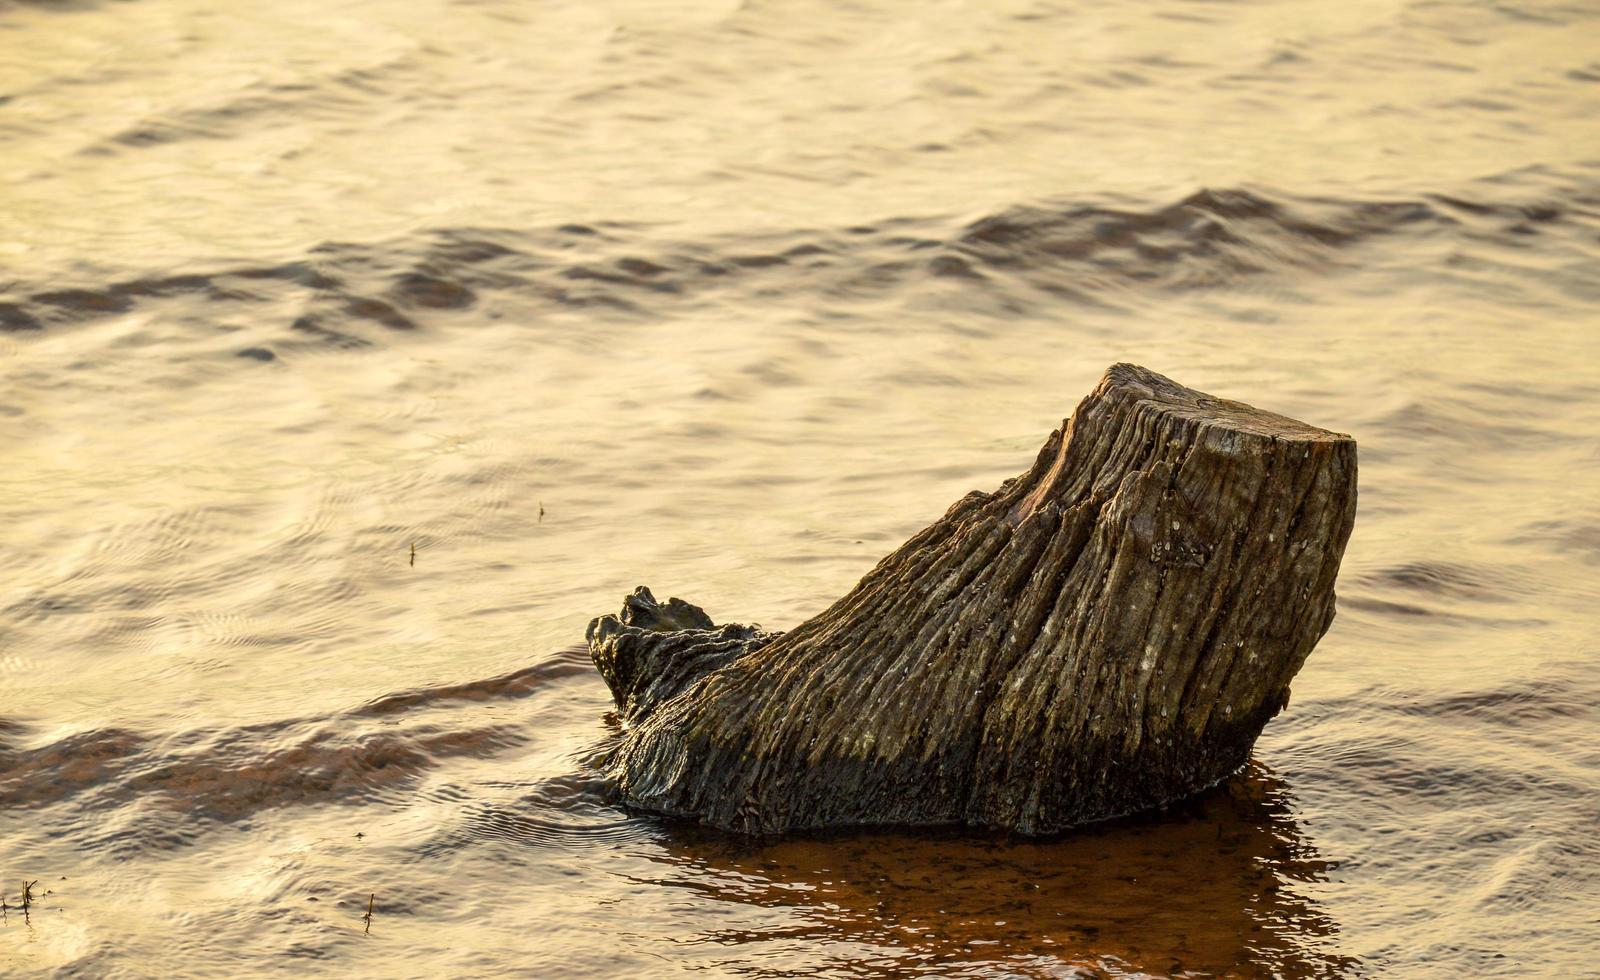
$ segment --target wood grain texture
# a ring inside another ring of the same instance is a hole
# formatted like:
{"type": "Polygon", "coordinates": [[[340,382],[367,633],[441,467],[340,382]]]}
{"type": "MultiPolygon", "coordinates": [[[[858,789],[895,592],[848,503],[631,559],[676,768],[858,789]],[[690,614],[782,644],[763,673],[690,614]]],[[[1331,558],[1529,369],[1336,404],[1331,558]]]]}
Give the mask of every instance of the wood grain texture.
{"type": "Polygon", "coordinates": [[[662,606],[643,588],[629,598],[621,616],[599,617],[589,628],[590,649],[629,727],[604,766],[628,805],[752,834],[856,825],[968,824],[1038,835],[1153,807],[1213,785],[1244,764],[1261,729],[1288,701],[1289,684],[1334,616],[1334,583],[1356,508],[1356,447],[1352,438],[1191,390],[1138,366],[1117,364],[1047,442],[1030,468],[992,493],[973,492],[883,560],[848,594],[786,635],[712,623],[699,609],[678,599],[662,606]]]}

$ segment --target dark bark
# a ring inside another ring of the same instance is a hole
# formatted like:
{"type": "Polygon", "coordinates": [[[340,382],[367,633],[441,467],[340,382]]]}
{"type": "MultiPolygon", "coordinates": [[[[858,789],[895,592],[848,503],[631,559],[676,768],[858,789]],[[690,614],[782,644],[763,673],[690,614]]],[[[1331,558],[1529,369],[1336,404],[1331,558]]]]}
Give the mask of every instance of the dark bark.
{"type": "Polygon", "coordinates": [[[644,588],[628,599],[621,616],[601,616],[588,629],[589,647],[629,726],[605,765],[628,804],[729,829],[760,833],[835,826],[967,824],[1041,834],[1153,807],[1211,786],[1245,763],[1262,726],[1288,702],[1288,685],[1334,617],[1334,581],[1356,510],[1356,447],[1352,438],[1188,389],[1140,367],[1119,363],[1048,440],[1030,470],[989,494],[973,492],[876,566],[848,595],[786,635],[712,623],[701,610],[677,599],[660,606],[644,588]]]}

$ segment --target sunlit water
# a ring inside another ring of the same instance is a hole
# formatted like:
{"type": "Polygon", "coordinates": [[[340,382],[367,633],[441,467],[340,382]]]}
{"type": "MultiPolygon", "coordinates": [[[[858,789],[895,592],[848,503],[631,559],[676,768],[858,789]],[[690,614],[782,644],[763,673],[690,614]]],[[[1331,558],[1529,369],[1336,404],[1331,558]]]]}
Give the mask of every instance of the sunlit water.
{"type": "Polygon", "coordinates": [[[1558,2],[654,3],[68,1],[0,3],[0,886],[0,974],[53,976],[1526,976],[1600,976],[1600,45],[1600,6],[1558,2]],[[1341,612],[1243,772],[1223,790],[1166,814],[1040,842],[953,833],[744,841],[613,809],[588,765],[615,735],[606,691],[579,648],[583,626],[639,583],[704,604],[714,617],[788,628],[815,612],[960,495],[1016,474],[1107,365],[1119,359],[1356,436],[1361,450],[1361,508],[1339,584],[1341,612]]]}

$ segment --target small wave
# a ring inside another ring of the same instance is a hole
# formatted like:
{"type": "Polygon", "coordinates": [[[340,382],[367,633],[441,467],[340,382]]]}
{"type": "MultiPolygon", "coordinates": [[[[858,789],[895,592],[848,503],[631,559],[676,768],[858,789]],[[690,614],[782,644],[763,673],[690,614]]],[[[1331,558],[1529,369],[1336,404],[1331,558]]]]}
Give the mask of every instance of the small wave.
{"type": "Polygon", "coordinates": [[[1459,718],[1512,727],[1519,727],[1555,721],[1600,719],[1600,705],[1595,704],[1588,691],[1576,689],[1569,683],[1548,679],[1534,680],[1499,688],[1464,692],[1399,703],[1395,709],[1404,714],[1434,718],[1459,718]]]}
{"type": "Polygon", "coordinates": [[[121,729],[96,730],[70,736],[39,749],[9,751],[0,758],[7,775],[0,782],[0,808],[32,809],[81,794],[89,807],[102,810],[153,794],[175,807],[203,819],[234,820],[280,806],[324,801],[365,802],[386,797],[447,757],[486,756],[526,742],[530,735],[508,726],[454,729],[425,726],[403,734],[368,732],[348,734],[328,726],[314,727],[299,723],[283,723],[247,729],[189,733],[164,743],[121,729]]]}
{"type": "MultiPolygon", "coordinates": [[[[160,739],[127,729],[107,728],[75,733],[40,746],[26,748],[27,724],[0,719],[0,810],[33,810],[69,802],[88,816],[63,820],[64,832],[114,851],[186,846],[213,825],[242,821],[277,808],[323,803],[403,805],[411,801],[425,775],[452,760],[490,758],[530,744],[538,734],[524,723],[462,724],[459,716],[433,714],[421,722],[410,714],[523,698],[561,679],[593,670],[580,650],[567,650],[522,670],[489,679],[396,693],[333,716],[283,720],[247,727],[192,730],[160,739]]],[[[597,814],[602,792],[589,776],[550,781],[524,799],[525,805],[568,814],[597,814]]],[[[566,817],[542,818],[552,834],[566,817]]],[[[438,787],[423,794],[448,792],[438,787]]]]}
{"type": "Polygon", "coordinates": [[[1489,448],[1501,453],[1538,452],[1554,446],[1580,444],[1584,437],[1564,431],[1551,425],[1541,425],[1498,416],[1485,406],[1475,406],[1465,402],[1435,402],[1409,401],[1370,421],[1369,427],[1373,432],[1381,434],[1391,446],[1415,445],[1434,449],[1440,446],[1451,445],[1474,450],[1489,448]]]}
{"type": "Polygon", "coordinates": [[[1435,559],[1418,558],[1348,575],[1338,597],[1341,610],[1387,620],[1396,625],[1409,621],[1417,625],[1467,626],[1492,629],[1538,627],[1545,620],[1525,613],[1545,612],[1551,599],[1565,597],[1528,569],[1503,562],[1495,565],[1435,559]]]}
{"type": "Polygon", "coordinates": [[[1464,565],[1435,561],[1412,561],[1367,573],[1361,577],[1362,583],[1380,591],[1392,589],[1441,597],[1490,602],[1506,602],[1514,595],[1532,588],[1532,583],[1521,581],[1509,582],[1503,569],[1493,575],[1487,569],[1476,569],[1464,565]]]}
{"type": "Polygon", "coordinates": [[[1600,566],[1600,519],[1585,519],[1581,517],[1540,519],[1528,522],[1506,539],[1509,544],[1535,544],[1559,552],[1569,554],[1587,564],[1600,566]]]}
{"type": "MultiPolygon", "coordinates": [[[[122,773],[130,760],[137,756],[148,743],[143,736],[123,729],[104,729],[72,734],[40,748],[28,749],[0,747],[0,809],[35,809],[67,798],[83,790],[100,785],[122,773]]],[[[14,745],[25,728],[12,721],[9,741],[14,745]]]]}
{"type": "Polygon", "coordinates": [[[522,846],[565,849],[607,847],[649,839],[660,832],[649,819],[617,817],[607,820],[579,820],[565,814],[524,810],[520,807],[499,807],[475,813],[465,825],[455,830],[444,840],[424,847],[421,851],[429,856],[488,842],[510,843],[522,846]]]}
{"type": "MultiPolygon", "coordinates": [[[[1203,189],[1174,202],[1152,208],[1066,201],[1020,205],[956,225],[937,218],[908,218],[860,227],[727,236],[700,242],[655,241],[647,230],[617,224],[565,225],[535,230],[450,229],[374,244],[326,243],[297,261],[27,291],[19,286],[0,300],[0,330],[26,335],[167,302],[265,308],[253,318],[290,310],[277,341],[255,342],[239,352],[244,360],[269,361],[288,351],[352,351],[382,345],[387,333],[436,329],[552,307],[631,317],[729,292],[819,296],[834,300],[869,299],[899,290],[955,289],[1017,309],[1039,301],[1113,308],[1140,292],[1209,289],[1257,276],[1333,273],[1354,266],[1359,247],[1393,236],[1442,236],[1455,241],[1462,262],[1483,248],[1524,250],[1539,237],[1559,237],[1561,250],[1590,257],[1600,218],[1600,192],[1581,181],[1542,187],[1536,199],[1506,200],[1528,189],[1485,181],[1462,190],[1388,200],[1316,198],[1252,189],[1203,189]]],[[[1390,422],[1402,428],[1430,424],[1423,406],[1413,406],[1390,422]]],[[[210,311],[195,322],[215,321],[210,311]]]]}
{"type": "Polygon", "coordinates": [[[421,853],[432,856],[491,843],[566,849],[616,845],[654,838],[660,834],[660,826],[655,820],[621,815],[614,805],[614,793],[609,783],[591,772],[565,774],[540,780],[512,802],[480,802],[464,808],[462,816],[421,847],[421,853]]]}
{"type": "Polygon", "coordinates": [[[1413,622],[1420,625],[1462,628],[1519,630],[1546,626],[1546,620],[1533,617],[1498,617],[1443,608],[1437,605],[1398,601],[1359,594],[1341,594],[1338,600],[1339,609],[1354,614],[1364,614],[1394,623],[1413,622]]]}
{"type": "Polygon", "coordinates": [[[563,651],[538,664],[497,677],[473,682],[422,689],[388,695],[370,702],[355,711],[357,716],[381,716],[458,700],[479,702],[494,699],[528,696],[553,681],[575,676],[587,676],[594,668],[585,649],[574,647],[563,651]]]}

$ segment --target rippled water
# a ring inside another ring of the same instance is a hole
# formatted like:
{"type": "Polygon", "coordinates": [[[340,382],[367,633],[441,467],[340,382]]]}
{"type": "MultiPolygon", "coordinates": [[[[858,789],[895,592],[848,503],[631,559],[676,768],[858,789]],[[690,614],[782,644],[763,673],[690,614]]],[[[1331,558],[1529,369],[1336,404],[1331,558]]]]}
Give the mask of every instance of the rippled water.
{"type": "Polygon", "coordinates": [[[1557,2],[1033,2],[405,3],[14,0],[0,3],[0,894],[0,974],[67,976],[1328,976],[1600,976],[1600,145],[1600,6],[1557,2]],[[1223,790],[1168,813],[1041,842],[962,834],[851,834],[754,843],[614,810],[587,764],[615,736],[605,689],[575,641],[637,583],[704,604],[714,617],[788,628],[819,609],[955,498],[1022,471],[1047,433],[1116,359],[1357,436],[1362,504],[1340,582],[1340,614],[1245,770],[1223,790]]]}

